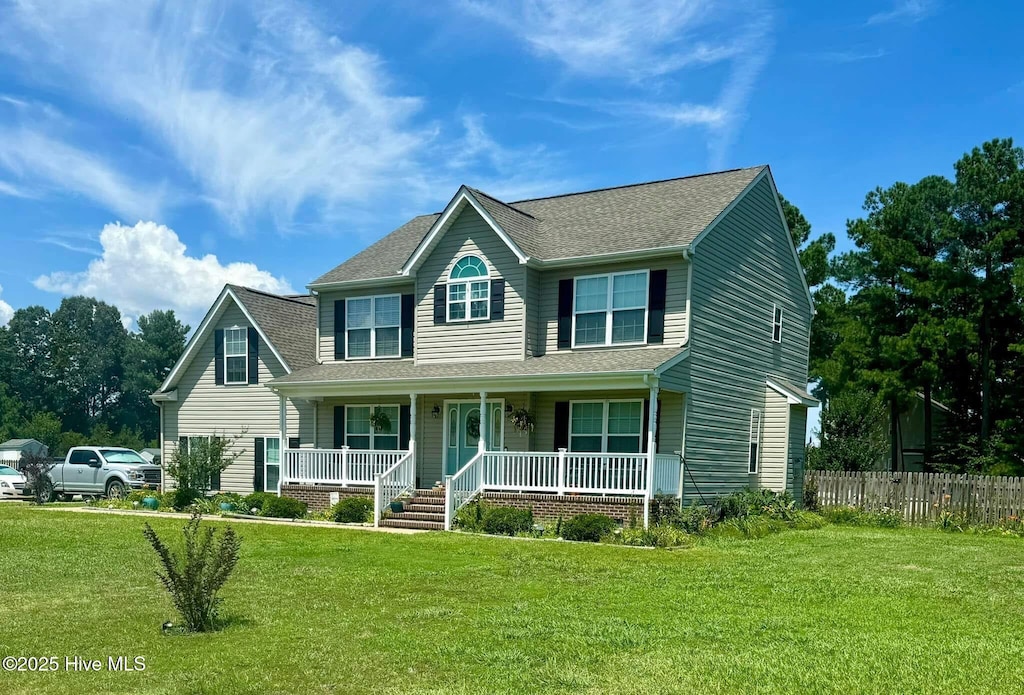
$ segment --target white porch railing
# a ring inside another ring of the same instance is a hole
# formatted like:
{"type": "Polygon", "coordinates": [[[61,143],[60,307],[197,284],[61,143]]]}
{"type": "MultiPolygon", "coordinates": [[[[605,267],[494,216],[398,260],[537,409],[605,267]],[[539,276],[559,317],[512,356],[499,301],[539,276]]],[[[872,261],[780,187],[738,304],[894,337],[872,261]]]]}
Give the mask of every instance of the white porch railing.
{"type": "Polygon", "coordinates": [[[414,449],[409,451],[392,466],[377,476],[374,482],[374,525],[378,526],[387,505],[415,487],[415,460],[414,449]]]}
{"type": "Polygon", "coordinates": [[[346,486],[355,485],[374,485],[377,477],[395,465],[410,452],[399,450],[360,450],[344,447],[340,449],[285,449],[282,476],[282,483],[312,484],[316,483],[346,486]]]}
{"type": "Polygon", "coordinates": [[[683,474],[683,463],[678,454],[655,454],[654,478],[651,492],[656,495],[660,494],[681,497],[683,474]]]}
{"type": "Polygon", "coordinates": [[[457,511],[481,491],[484,479],[482,462],[487,453],[479,453],[454,474],[445,478],[445,530],[451,530],[454,517],[457,511]]]}

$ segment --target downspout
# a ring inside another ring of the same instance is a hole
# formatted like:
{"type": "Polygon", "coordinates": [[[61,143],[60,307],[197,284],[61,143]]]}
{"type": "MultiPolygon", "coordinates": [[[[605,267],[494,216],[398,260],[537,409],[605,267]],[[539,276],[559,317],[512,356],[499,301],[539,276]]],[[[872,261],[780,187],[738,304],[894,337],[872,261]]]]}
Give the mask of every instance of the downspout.
{"type": "Polygon", "coordinates": [[[687,282],[685,306],[685,311],[686,319],[684,329],[684,335],[683,344],[688,345],[690,338],[690,332],[692,320],[691,302],[692,290],[692,280],[693,270],[692,253],[687,247],[682,250],[683,259],[687,262],[687,282]]]}

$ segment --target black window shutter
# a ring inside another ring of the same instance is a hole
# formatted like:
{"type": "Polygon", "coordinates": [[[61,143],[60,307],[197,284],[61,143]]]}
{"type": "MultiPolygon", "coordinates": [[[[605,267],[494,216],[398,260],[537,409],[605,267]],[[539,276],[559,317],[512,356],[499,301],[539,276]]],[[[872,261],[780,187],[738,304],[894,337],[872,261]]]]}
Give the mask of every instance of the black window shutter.
{"type": "Polygon", "coordinates": [[[413,357],[413,346],[415,311],[415,306],[414,295],[410,294],[401,295],[401,357],[413,357]]]}
{"type": "Polygon", "coordinates": [[[408,450],[411,433],[411,405],[400,405],[399,440],[399,448],[402,450],[408,450]]]}
{"type": "Polygon", "coordinates": [[[555,402],[554,407],[554,414],[555,418],[554,425],[554,449],[569,448],[569,432],[570,404],[567,400],[563,402],[555,402]]]}
{"type": "Polygon", "coordinates": [[[223,385],[225,380],[224,349],[224,331],[221,329],[216,329],[214,333],[215,351],[215,385],[223,385]]]}
{"type": "Polygon", "coordinates": [[[334,301],[334,356],[335,360],[345,360],[345,325],[346,321],[345,310],[345,299],[334,301]]]}
{"type": "Polygon", "coordinates": [[[651,270],[650,275],[648,309],[649,307],[647,343],[655,344],[664,343],[664,332],[667,284],[667,269],[651,270]]]}
{"type": "Polygon", "coordinates": [[[344,445],[345,439],[345,406],[335,406],[333,415],[334,423],[334,432],[333,443],[335,449],[340,449],[344,445]]]}
{"type": "Polygon", "coordinates": [[[247,336],[248,340],[248,363],[247,368],[249,384],[259,384],[259,336],[255,327],[249,327],[247,336]]]}
{"type": "MultiPolygon", "coordinates": [[[[650,415],[650,400],[645,398],[643,406],[643,419],[641,425],[642,438],[641,449],[641,453],[647,453],[648,449],[648,423],[650,415]]],[[[655,441],[656,453],[660,442],[660,431],[662,402],[659,398],[657,402],[658,409],[655,422],[655,441]]]]}
{"type": "Polygon", "coordinates": [[[573,293],[573,278],[559,280],[558,300],[557,348],[562,349],[571,347],[572,315],[573,293]]]}
{"type": "Polygon", "coordinates": [[[504,316],[505,290],[505,279],[497,278],[499,279],[492,279],[490,284],[491,298],[490,316],[491,320],[503,320],[504,316]]]}
{"type": "Polygon", "coordinates": [[[437,325],[446,323],[446,284],[438,284],[434,286],[434,324],[437,325]]]}
{"type": "Polygon", "coordinates": [[[300,448],[301,442],[299,437],[288,437],[288,449],[296,449],[300,448]]]}
{"type": "Polygon", "coordinates": [[[254,491],[261,492],[265,489],[264,473],[265,455],[265,440],[261,436],[254,439],[254,474],[253,483],[254,491]]]}

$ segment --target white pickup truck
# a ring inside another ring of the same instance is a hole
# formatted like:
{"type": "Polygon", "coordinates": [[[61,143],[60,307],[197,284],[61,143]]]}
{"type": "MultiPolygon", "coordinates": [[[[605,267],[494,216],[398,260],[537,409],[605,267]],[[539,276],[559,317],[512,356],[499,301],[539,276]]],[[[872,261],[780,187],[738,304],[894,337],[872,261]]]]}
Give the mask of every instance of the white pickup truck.
{"type": "Polygon", "coordinates": [[[69,498],[74,495],[120,497],[130,490],[148,487],[155,490],[161,485],[161,466],[149,463],[135,451],[124,447],[75,447],[69,450],[63,463],[56,464],[48,473],[53,485],[50,497],[69,498]]]}

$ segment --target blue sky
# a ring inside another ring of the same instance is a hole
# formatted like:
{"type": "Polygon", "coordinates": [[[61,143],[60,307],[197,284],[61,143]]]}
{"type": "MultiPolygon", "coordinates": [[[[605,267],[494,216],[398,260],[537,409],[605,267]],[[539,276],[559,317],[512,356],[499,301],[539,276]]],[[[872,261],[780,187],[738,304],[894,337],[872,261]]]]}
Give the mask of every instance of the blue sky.
{"type": "Polygon", "coordinates": [[[114,303],[130,318],[155,308],[174,308],[194,326],[225,280],[278,291],[296,290],[413,215],[440,209],[463,182],[510,200],[769,162],[781,191],[802,209],[817,231],[843,232],[871,187],[951,171],[962,152],[992,137],[1018,136],[1024,99],[1024,53],[1017,47],[1024,6],[1018,2],[955,3],[950,0],[883,0],[848,3],[746,1],[603,1],[323,3],[259,0],[251,2],[0,2],[0,319],[33,302],[55,307],[65,294],[86,293],[114,303]]]}

